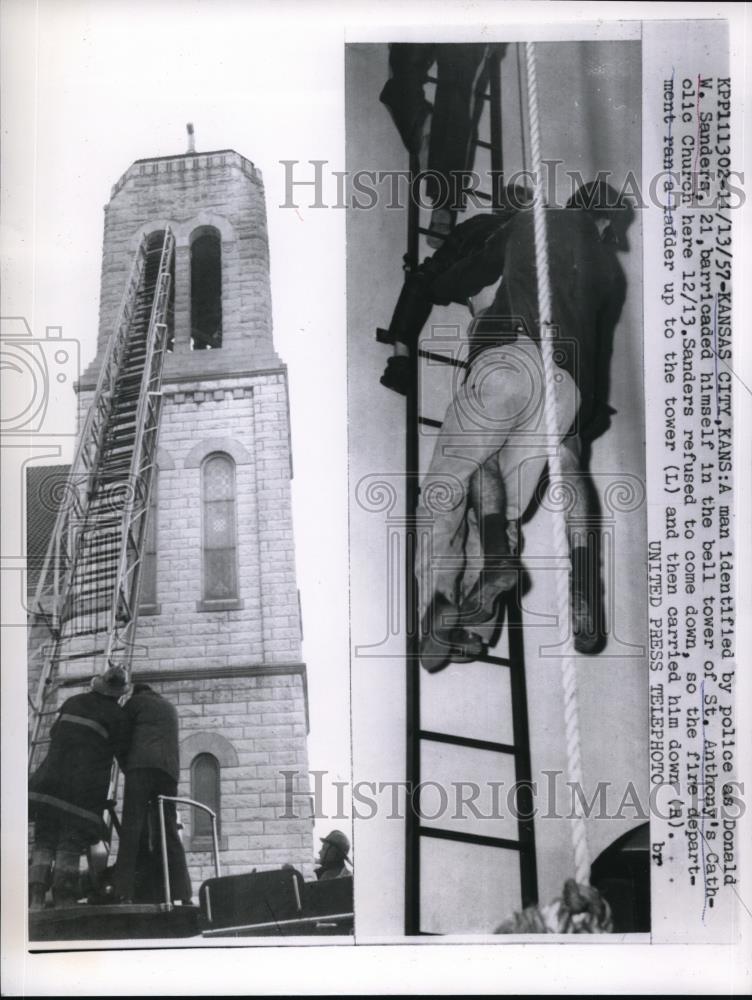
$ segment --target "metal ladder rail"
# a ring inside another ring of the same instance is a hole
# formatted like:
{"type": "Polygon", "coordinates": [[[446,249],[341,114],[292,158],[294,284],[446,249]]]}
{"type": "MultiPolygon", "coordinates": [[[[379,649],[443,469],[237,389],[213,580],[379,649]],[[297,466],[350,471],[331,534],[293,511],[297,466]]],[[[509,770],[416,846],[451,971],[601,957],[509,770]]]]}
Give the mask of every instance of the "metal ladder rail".
{"type": "MultiPolygon", "coordinates": [[[[130,467],[137,470],[136,476],[131,471],[130,482],[138,482],[138,491],[130,491],[130,504],[123,510],[120,553],[116,588],[111,601],[111,619],[106,650],[73,654],[89,659],[96,652],[109,652],[112,647],[124,590],[128,609],[137,608],[137,581],[132,567],[140,561],[145,521],[155,455],[159,415],[161,373],[167,333],[166,315],[169,303],[170,277],[169,271],[174,249],[174,237],[167,229],[160,255],[160,267],[152,298],[136,420],[140,433],[136,434],[130,467]],[[131,582],[124,589],[123,580],[131,582]]],[[[125,297],[131,308],[123,308],[119,334],[125,326],[125,335],[116,337],[120,350],[111,344],[106,356],[107,368],[101,372],[95,402],[90,411],[86,429],[90,436],[97,435],[99,456],[110,420],[104,421],[100,430],[93,414],[102,412],[102,396],[106,393],[111,404],[123,355],[127,355],[131,334],[131,320],[135,317],[143,287],[146,240],[139,247],[132,275],[137,272],[139,278],[130,281],[125,297]]],[[[35,708],[31,742],[30,765],[34,759],[34,751],[49,739],[40,739],[39,732],[44,719],[57,713],[44,708],[56,687],[54,674],[59,662],[61,645],[72,636],[63,636],[59,625],[53,645],[48,654],[40,684],[40,694],[35,708]]],[[[83,516],[66,579],[65,596],[60,603],[64,606],[74,584],[87,518],[83,516]]],[[[88,469],[86,501],[93,499],[92,483],[100,464],[89,459],[82,463],[88,469]]],[[[130,614],[128,636],[120,645],[130,656],[132,635],[135,628],[135,614],[130,614]]],[[[76,456],[87,454],[87,441],[82,438],[76,456]]],[[[111,666],[116,658],[108,657],[111,666]]],[[[62,520],[68,512],[61,512],[62,520]]],[[[56,613],[59,621],[61,608],[56,613]]]]}
{"type": "MultiPolygon", "coordinates": [[[[129,501],[123,508],[120,556],[112,602],[105,663],[110,667],[120,662],[129,676],[138,609],[139,573],[156,456],[161,400],[161,377],[168,332],[167,316],[170,304],[171,266],[174,254],[174,236],[167,228],[160,254],[159,269],[152,293],[145,354],[139,388],[135,419],[136,431],[133,444],[128,481],[135,487],[127,493],[129,501]],[[128,615],[125,635],[120,635],[119,620],[123,607],[128,615]]],[[[120,834],[120,825],[116,810],[120,772],[117,760],[113,760],[103,818],[106,832],[104,843],[109,856],[111,849],[113,830],[120,834]]],[[[32,752],[50,739],[40,740],[38,735],[32,752]]],[[[148,289],[139,282],[139,293],[149,294],[148,289]]],[[[57,714],[53,711],[39,714],[45,716],[57,714]]],[[[95,496],[90,488],[89,496],[95,496]]]]}
{"type": "MultiPolygon", "coordinates": [[[[420,934],[420,839],[424,836],[513,850],[519,855],[520,887],[523,907],[537,902],[537,876],[532,806],[531,770],[521,611],[517,589],[507,596],[504,607],[510,654],[505,658],[484,654],[476,660],[509,668],[514,742],[510,745],[429,731],[422,728],[420,706],[421,678],[419,661],[420,623],[417,619],[418,598],[415,565],[417,527],[415,518],[420,492],[420,426],[441,427],[441,422],[420,415],[418,403],[421,359],[465,368],[466,362],[419,348],[410,355],[410,378],[406,404],[406,509],[407,519],[405,569],[406,574],[407,672],[407,778],[413,789],[421,783],[421,745],[423,741],[444,742],[459,746],[485,749],[513,756],[518,794],[517,840],[468,834],[420,825],[420,802],[411,797],[406,816],[405,924],[406,934],[420,934]]],[[[495,51],[488,57],[488,93],[481,96],[490,103],[491,143],[476,140],[476,144],[491,149],[492,192],[475,192],[494,208],[499,208],[502,171],[500,57],[495,51]]],[[[410,157],[411,197],[408,209],[408,243],[404,269],[411,270],[418,265],[420,236],[431,235],[431,229],[420,226],[420,204],[415,179],[420,169],[417,157],[410,157]]]]}
{"type": "Polygon", "coordinates": [[[128,493],[123,516],[123,530],[118,564],[116,597],[113,601],[106,657],[107,666],[123,665],[129,678],[138,615],[138,600],[146,521],[148,515],[157,449],[162,397],[161,390],[162,371],[168,331],[167,317],[171,280],[171,267],[175,243],[173,234],[168,228],[165,233],[150,321],[136,417],[136,430],[129,475],[132,488],[128,493]]]}
{"type": "Polygon", "coordinates": [[[116,334],[108,342],[98,380],[93,403],[88,412],[81,431],[66,485],[65,496],[67,503],[60,511],[47,551],[34,600],[34,612],[43,615],[48,614],[43,605],[43,599],[50,587],[56,599],[65,588],[58,585],[60,565],[69,565],[59,558],[62,539],[67,530],[76,527],[69,522],[70,507],[77,504],[79,513],[85,510],[86,502],[112,400],[112,391],[129,337],[131,320],[135,307],[146,256],[146,239],[144,238],[138,248],[121,303],[115,327],[116,334]],[[82,490],[80,476],[86,474],[86,489],[82,490]]]}
{"type": "MultiPolygon", "coordinates": [[[[488,150],[490,154],[492,183],[490,191],[472,190],[473,196],[486,203],[494,210],[501,207],[501,195],[500,184],[503,178],[503,149],[501,131],[501,55],[493,48],[487,57],[483,72],[479,75],[474,94],[473,129],[472,147],[476,150],[480,148],[488,150]],[[490,108],[489,123],[489,141],[478,138],[477,131],[484,101],[488,103],[490,108]]],[[[416,220],[415,225],[418,235],[431,236],[444,240],[445,236],[423,226],[416,220]]],[[[419,172],[420,167],[416,158],[410,170],[413,177],[419,172]]],[[[408,253],[405,258],[406,270],[410,268],[408,259],[412,254],[408,234],[408,253]]],[[[417,242],[414,247],[415,258],[412,267],[418,266],[418,247],[417,242]]],[[[428,83],[437,83],[437,78],[428,76],[428,83]]]]}
{"type": "Polygon", "coordinates": [[[36,590],[31,612],[37,620],[32,624],[47,628],[52,639],[51,645],[40,642],[32,654],[31,661],[38,657],[43,660],[35,699],[31,702],[32,722],[30,748],[33,753],[44,715],[56,713],[45,713],[45,703],[54,689],[53,674],[57,665],[63,638],[61,631],[61,614],[76,572],[80,547],[78,543],[86,518],[92,480],[112,404],[112,393],[129,338],[132,320],[143,276],[146,254],[146,241],[145,237],[138,248],[128,279],[115,326],[115,334],[108,343],[99,375],[93,403],[86,416],[66,484],[63,505],[58,514],[36,590]]]}
{"type": "MultiPolygon", "coordinates": [[[[105,660],[108,666],[121,665],[130,679],[138,615],[143,546],[154,478],[162,398],[161,387],[162,371],[168,331],[167,316],[170,298],[171,272],[175,243],[173,233],[167,228],[165,235],[147,337],[146,355],[139,393],[135,437],[129,477],[134,488],[129,492],[125,510],[117,577],[116,594],[113,601],[105,660]]],[[[109,856],[111,848],[113,827],[120,833],[116,809],[120,770],[117,760],[113,760],[107,797],[106,844],[109,856]]]]}

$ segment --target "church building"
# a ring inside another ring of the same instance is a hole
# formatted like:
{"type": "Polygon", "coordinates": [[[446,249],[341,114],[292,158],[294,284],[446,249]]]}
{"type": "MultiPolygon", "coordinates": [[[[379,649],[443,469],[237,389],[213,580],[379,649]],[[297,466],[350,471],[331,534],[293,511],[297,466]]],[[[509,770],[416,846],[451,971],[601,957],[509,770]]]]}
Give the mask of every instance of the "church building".
{"type": "MultiPolygon", "coordinates": [[[[99,372],[118,316],[132,262],[143,237],[160,242],[168,227],[175,240],[157,455],[142,557],[139,611],[132,665],[133,680],[147,682],[177,706],[180,722],[181,778],[178,792],[216,810],[222,875],[291,864],[310,879],[313,862],[313,821],[304,808],[308,788],[306,667],[302,662],[300,605],[296,582],[290,484],[292,473],[287,375],[273,345],[268,244],[264,189],[260,171],[238,152],[227,150],[136,160],[115,183],[105,212],[97,354],[77,384],[82,421],[94,400],[99,372]],[[291,809],[290,788],[297,793],[291,809]]],[[[49,498],[56,495],[50,477],[60,480],[65,468],[32,468],[28,481],[29,587],[32,591],[51,527],[49,498]]],[[[207,813],[181,806],[184,845],[195,891],[214,872],[210,823],[207,813]]],[[[103,664],[75,660],[63,665],[58,702],[81,689],[103,664]]]]}

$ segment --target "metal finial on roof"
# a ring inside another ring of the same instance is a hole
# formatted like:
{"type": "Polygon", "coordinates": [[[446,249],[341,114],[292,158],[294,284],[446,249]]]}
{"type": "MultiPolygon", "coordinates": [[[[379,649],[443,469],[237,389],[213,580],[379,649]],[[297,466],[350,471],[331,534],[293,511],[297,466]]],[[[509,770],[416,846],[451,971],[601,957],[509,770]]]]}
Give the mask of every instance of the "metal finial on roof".
{"type": "Polygon", "coordinates": [[[195,141],[194,128],[193,123],[187,123],[186,127],[188,136],[188,153],[195,153],[195,141]]]}

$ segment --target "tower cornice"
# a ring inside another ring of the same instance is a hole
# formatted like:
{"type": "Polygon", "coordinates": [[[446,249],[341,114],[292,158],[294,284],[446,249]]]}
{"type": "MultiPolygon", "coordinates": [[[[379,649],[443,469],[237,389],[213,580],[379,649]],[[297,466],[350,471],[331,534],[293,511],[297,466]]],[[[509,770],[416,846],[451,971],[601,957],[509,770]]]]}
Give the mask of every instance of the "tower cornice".
{"type": "Polygon", "coordinates": [[[160,174],[181,173],[230,166],[235,166],[254,183],[263,188],[263,180],[261,172],[251,161],[232,149],[219,150],[199,153],[194,152],[167,156],[138,159],[126,170],[112,187],[110,197],[114,198],[130,178],[160,174]]]}

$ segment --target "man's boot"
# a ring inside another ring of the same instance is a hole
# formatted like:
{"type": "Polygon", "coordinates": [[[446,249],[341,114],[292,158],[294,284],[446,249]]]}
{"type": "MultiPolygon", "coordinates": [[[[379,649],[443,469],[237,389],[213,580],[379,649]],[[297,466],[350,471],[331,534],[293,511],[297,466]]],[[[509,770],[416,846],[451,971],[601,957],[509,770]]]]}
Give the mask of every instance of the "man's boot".
{"type": "Polygon", "coordinates": [[[410,384],[410,370],[411,366],[410,357],[399,355],[389,357],[385,370],[379,380],[381,385],[392,390],[398,394],[406,396],[409,390],[410,384]]]}
{"type": "Polygon", "coordinates": [[[459,610],[442,594],[436,593],[423,619],[420,649],[420,661],[423,668],[430,673],[435,673],[445,668],[451,662],[469,662],[477,658],[483,651],[483,643],[479,636],[469,632],[457,624],[459,610]]]}
{"type": "Polygon", "coordinates": [[[35,882],[31,882],[29,888],[29,907],[30,911],[37,911],[44,908],[47,889],[45,883],[35,882]]]}
{"type": "Polygon", "coordinates": [[[594,557],[591,558],[590,549],[585,546],[578,546],[571,549],[572,576],[571,581],[572,629],[576,653],[593,654],[601,651],[605,642],[599,624],[596,607],[596,597],[599,587],[599,576],[594,557]]]}
{"type": "Polygon", "coordinates": [[[76,904],[81,895],[79,868],[80,854],[70,851],[57,851],[55,866],[53,878],[53,895],[56,906],[67,906],[76,904]]]}

